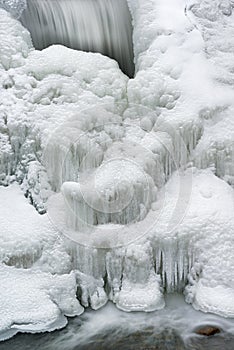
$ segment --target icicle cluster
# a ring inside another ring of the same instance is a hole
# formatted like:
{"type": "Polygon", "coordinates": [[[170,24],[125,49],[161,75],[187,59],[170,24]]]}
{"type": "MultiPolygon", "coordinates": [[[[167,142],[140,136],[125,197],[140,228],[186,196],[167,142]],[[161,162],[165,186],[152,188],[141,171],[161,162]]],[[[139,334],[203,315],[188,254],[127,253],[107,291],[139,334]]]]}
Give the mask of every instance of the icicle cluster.
{"type": "Polygon", "coordinates": [[[73,268],[78,270],[79,297],[82,305],[85,306],[91,305],[93,309],[97,309],[107,302],[108,299],[113,301],[121,309],[127,311],[151,311],[162,308],[164,304],[163,291],[170,293],[183,291],[188,281],[188,275],[195,261],[195,253],[190,250],[188,241],[184,241],[173,239],[168,239],[163,242],[141,243],[130,245],[128,247],[109,250],[101,249],[96,249],[70,243],[68,243],[70,253],[72,257],[72,262],[73,268]]]}

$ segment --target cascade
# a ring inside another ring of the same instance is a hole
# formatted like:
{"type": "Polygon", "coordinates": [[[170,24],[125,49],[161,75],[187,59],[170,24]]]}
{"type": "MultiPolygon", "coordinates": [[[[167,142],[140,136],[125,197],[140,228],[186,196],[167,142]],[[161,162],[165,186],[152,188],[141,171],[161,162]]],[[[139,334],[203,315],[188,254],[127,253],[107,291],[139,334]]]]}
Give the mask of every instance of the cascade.
{"type": "Polygon", "coordinates": [[[30,31],[34,45],[36,49],[42,49],[54,44],[61,44],[71,48],[84,51],[99,52],[117,60],[123,72],[132,77],[134,73],[131,16],[126,1],[122,0],[117,1],[113,0],[104,1],[102,0],[69,0],[47,1],[29,0],[27,8],[23,13],[21,19],[22,24],[30,31]]]}

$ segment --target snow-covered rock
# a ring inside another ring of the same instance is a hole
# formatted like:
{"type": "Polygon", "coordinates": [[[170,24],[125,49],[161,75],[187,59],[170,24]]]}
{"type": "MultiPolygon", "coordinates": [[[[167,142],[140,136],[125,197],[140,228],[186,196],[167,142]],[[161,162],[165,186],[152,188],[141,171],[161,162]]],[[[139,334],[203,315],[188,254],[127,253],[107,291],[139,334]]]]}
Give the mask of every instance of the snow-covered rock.
{"type": "Polygon", "coordinates": [[[77,286],[75,273],[71,272],[71,259],[64,247],[63,240],[53,227],[47,216],[40,216],[23,196],[19,186],[13,185],[5,188],[0,186],[0,201],[1,205],[0,230],[0,267],[1,283],[0,290],[1,300],[0,307],[1,311],[0,334],[0,340],[13,336],[19,331],[37,332],[48,331],[64,327],[67,323],[65,315],[70,316],[78,315],[84,311],[76,297],[77,286]]]}
{"type": "MultiPolygon", "coordinates": [[[[1,123],[0,138],[2,146],[0,164],[1,182],[5,184],[11,182],[11,175],[15,174],[19,181],[24,181],[24,189],[38,208],[42,211],[46,206],[47,197],[34,196],[28,183],[28,171],[32,169],[31,162],[39,161],[41,168],[40,172],[47,171],[55,177],[52,161],[47,168],[46,157],[43,164],[42,155],[50,146],[50,139],[52,139],[53,146],[59,157],[63,152],[62,145],[57,151],[55,137],[58,144],[61,140],[59,130],[64,130],[66,122],[69,135],[74,127],[74,134],[76,130],[74,122],[80,125],[86,123],[82,128],[83,131],[88,130],[92,131],[93,125],[92,120],[84,122],[83,109],[99,104],[110,110],[118,112],[124,109],[126,105],[126,84],[128,79],[120,70],[116,62],[99,54],[88,53],[72,50],[62,46],[53,46],[40,52],[33,49],[29,34],[18,21],[14,19],[1,8],[0,30],[1,54],[0,60],[1,64],[1,82],[0,89],[2,102],[0,112],[1,123]],[[119,108],[117,102],[121,102],[119,108]]],[[[47,179],[44,188],[40,188],[44,192],[48,190],[47,179]]],[[[51,183],[52,189],[56,188],[55,178],[51,183]]],[[[68,135],[67,148],[71,144],[68,135]]],[[[38,174],[33,180],[38,183],[38,174]]],[[[63,182],[61,178],[58,189],[63,182]]],[[[35,184],[36,187],[41,187],[41,184],[35,184]]]]}

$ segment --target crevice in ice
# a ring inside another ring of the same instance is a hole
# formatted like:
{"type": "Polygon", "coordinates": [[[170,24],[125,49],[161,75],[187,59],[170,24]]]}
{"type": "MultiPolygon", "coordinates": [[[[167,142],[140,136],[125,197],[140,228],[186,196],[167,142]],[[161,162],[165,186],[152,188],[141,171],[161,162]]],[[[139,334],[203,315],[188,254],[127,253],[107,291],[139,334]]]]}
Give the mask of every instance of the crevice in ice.
{"type": "Polygon", "coordinates": [[[133,77],[134,73],[133,52],[131,16],[127,4],[126,0],[115,0],[105,1],[99,0],[95,1],[91,0],[59,0],[55,1],[51,0],[46,1],[32,0],[28,0],[26,9],[21,16],[21,23],[30,31],[35,48],[41,50],[53,44],[61,44],[74,49],[101,53],[114,59],[118,62],[122,71],[130,77],[133,77]]]}
{"type": "Polygon", "coordinates": [[[194,259],[189,252],[189,248],[188,243],[178,242],[172,240],[172,242],[165,240],[165,243],[161,247],[156,249],[155,253],[156,273],[161,276],[162,285],[166,293],[183,292],[188,280],[188,275],[190,271],[193,264],[194,259]]]}

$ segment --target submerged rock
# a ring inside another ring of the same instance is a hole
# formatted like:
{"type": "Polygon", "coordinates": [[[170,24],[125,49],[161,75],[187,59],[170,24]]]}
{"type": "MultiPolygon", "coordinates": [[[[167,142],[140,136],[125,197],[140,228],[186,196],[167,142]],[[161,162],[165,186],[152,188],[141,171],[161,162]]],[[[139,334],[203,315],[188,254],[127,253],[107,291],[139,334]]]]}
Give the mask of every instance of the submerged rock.
{"type": "Polygon", "coordinates": [[[218,328],[214,326],[206,326],[197,330],[196,331],[197,334],[205,336],[212,336],[221,332],[222,331],[218,328]]]}

